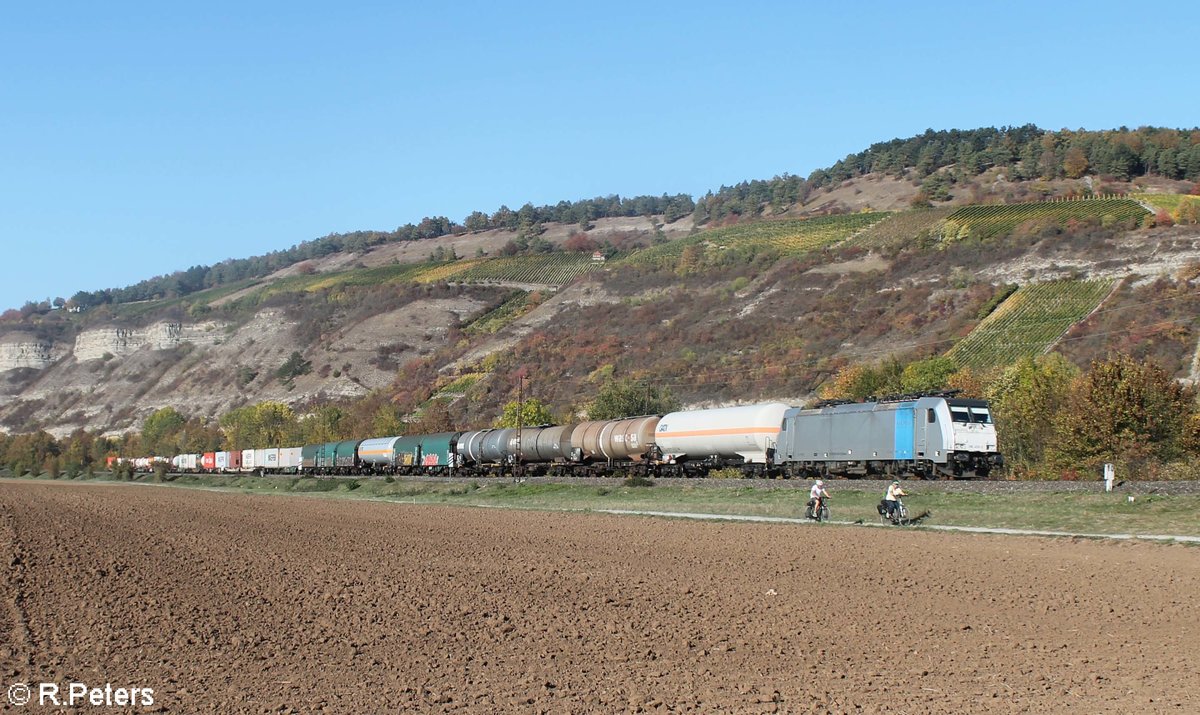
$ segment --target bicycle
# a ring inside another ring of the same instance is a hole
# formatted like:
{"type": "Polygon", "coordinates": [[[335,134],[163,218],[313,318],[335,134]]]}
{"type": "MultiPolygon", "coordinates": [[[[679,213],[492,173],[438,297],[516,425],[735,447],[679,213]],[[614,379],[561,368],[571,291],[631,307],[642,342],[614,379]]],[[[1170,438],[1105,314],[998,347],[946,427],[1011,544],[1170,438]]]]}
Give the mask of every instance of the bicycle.
{"type": "Polygon", "coordinates": [[[894,512],[890,514],[886,500],[881,500],[877,506],[877,510],[880,516],[881,523],[891,523],[895,525],[902,525],[907,523],[908,517],[908,511],[902,499],[897,499],[894,512]]]}
{"type": "Polygon", "coordinates": [[[828,497],[824,498],[810,499],[806,505],[805,516],[808,519],[814,520],[818,522],[828,521],[829,517],[829,509],[827,503],[828,497]]]}

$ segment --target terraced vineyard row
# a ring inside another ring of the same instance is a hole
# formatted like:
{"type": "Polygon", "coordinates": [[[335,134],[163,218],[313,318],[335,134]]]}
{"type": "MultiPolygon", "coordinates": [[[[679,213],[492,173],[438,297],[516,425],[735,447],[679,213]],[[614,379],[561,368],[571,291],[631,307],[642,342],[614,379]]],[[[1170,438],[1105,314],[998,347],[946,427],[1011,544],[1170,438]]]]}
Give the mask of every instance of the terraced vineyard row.
{"type": "Polygon", "coordinates": [[[328,273],[294,275],[279,280],[266,286],[256,294],[259,298],[274,294],[298,292],[314,292],[325,289],[346,286],[378,285],[390,283],[409,282],[432,266],[427,263],[404,263],[328,273]]]}
{"type": "Polygon", "coordinates": [[[499,282],[551,285],[562,286],[587,271],[593,270],[602,265],[592,260],[591,255],[572,252],[555,252],[538,255],[503,257],[481,261],[461,272],[454,274],[454,280],[464,282],[499,282]]]}
{"type": "Polygon", "coordinates": [[[703,246],[706,258],[729,249],[772,248],[785,255],[799,255],[828,246],[851,237],[857,232],[873,225],[889,215],[885,212],[866,213],[828,216],[797,220],[777,220],[737,225],[709,231],[636,252],[624,260],[639,265],[670,265],[678,261],[689,246],[703,246]]]}
{"type": "Polygon", "coordinates": [[[939,230],[946,241],[969,237],[984,239],[1008,233],[1026,221],[1051,221],[1063,226],[1072,219],[1079,220],[1093,218],[1107,224],[1133,219],[1138,220],[1149,212],[1136,201],[1128,199],[1086,199],[1078,200],[1002,205],[974,205],[961,208],[946,217],[939,230]]]}
{"type": "Polygon", "coordinates": [[[892,213],[883,220],[869,227],[854,239],[854,244],[874,248],[879,248],[908,242],[924,232],[931,231],[938,223],[946,218],[957,209],[951,207],[946,208],[920,209],[892,213]]]}
{"type": "Polygon", "coordinates": [[[416,282],[426,284],[435,283],[445,281],[481,263],[487,259],[470,259],[468,260],[460,260],[435,266],[424,271],[415,277],[416,282]]]}
{"type": "Polygon", "coordinates": [[[330,274],[326,277],[316,276],[309,277],[318,279],[306,286],[305,290],[314,291],[337,286],[376,285],[389,283],[410,282],[417,276],[430,267],[428,263],[418,264],[407,263],[403,264],[393,264],[330,274]]]}
{"type": "Polygon", "coordinates": [[[500,330],[525,312],[529,297],[529,293],[525,291],[517,291],[517,294],[493,310],[480,316],[465,327],[464,332],[471,334],[493,334],[500,330]]]}
{"type": "Polygon", "coordinates": [[[1024,356],[1034,357],[1045,352],[1075,323],[1089,315],[1109,294],[1114,284],[1111,280],[1076,281],[1068,280],[1024,286],[1006,300],[968,335],[945,353],[959,365],[980,369],[1007,365],[1024,356]]]}

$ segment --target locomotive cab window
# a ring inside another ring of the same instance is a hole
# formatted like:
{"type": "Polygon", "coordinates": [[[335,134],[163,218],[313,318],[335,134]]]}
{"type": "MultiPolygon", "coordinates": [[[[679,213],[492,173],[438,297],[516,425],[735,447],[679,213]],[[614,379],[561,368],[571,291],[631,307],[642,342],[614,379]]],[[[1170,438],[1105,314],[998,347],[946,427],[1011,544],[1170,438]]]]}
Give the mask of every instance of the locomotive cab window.
{"type": "Polygon", "coordinates": [[[931,424],[936,423],[936,413],[934,408],[929,408],[927,411],[927,422],[931,424]]]}
{"type": "Polygon", "coordinates": [[[992,422],[991,416],[989,410],[985,408],[980,408],[970,407],[971,422],[978,424],[991,424],[992,422]]]}
{"type": "Polygon", "coordinates": [[[971,418],[970,413],[967,407],[963,407],[951,406],[951,411],[952,421],[956,423],[971,423],[971,418]]]}

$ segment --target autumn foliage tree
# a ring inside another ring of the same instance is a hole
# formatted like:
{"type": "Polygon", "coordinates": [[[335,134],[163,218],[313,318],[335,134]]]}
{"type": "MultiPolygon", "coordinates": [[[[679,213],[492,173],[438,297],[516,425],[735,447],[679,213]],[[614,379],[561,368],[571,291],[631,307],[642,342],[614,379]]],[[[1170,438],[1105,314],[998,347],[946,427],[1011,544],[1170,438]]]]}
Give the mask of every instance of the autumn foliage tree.
{"type": "Polygon", "coordinates": [[[142,445],[150,454],[171,456],[178,451],[178,437],[188,420],[173,407],[167,406],[160,409],[148,416],[143,423],[142,434],[142,445]]]}
{"type": "Polygon", "coordinates": [[[220,425],[226,436],[226,444],[229,449],[241,449],[262,448],[287,445],[293,441],[298,430],[296,417],[291,408],[282,403],[269,401],[235,409],[220,417],[220,425]]]}
{"type": "Polygon", "coordinates": [[[564,250],[575,252],[591,253],[600,248],[600,244],[590,237],[583,233],[574,233],[563,244],[564,250]]]}
{"type": "Polygon", "coordinates": [[[988,389],[987,396],[990,401],[1000,440],[999,448],[1011,468],[1019,474],[1030,474],[1042,466],[1047,450],[1055,440],[1055,420],[1066,404],[1073,384],[1081,372],[1061,354],[1052,353],[1036,359],[1025,357],[1007,369],[988,389]]]}
{"type": "Polygon", "coordinates": [[[1096,471],[1105,462],[1113,462],[1126,477],[1145,477],[1146,470],[1179,458],[1185,446],[1185,429],[1196,410],[1194,392],[1180,384],[1155,364],[1136,360],[1126,355],[1117,355],[1106,360],[1093,362],[1090,372],[1074,381],[1065,409],[1056,418],[1055,440],[1047,455],[1051,466],[1062,471],[1078,469],[1096,471]]]}
{"type": "Polygon", "coordinates": [[[300,440],[305,444],[312,444],[344,439],[348,432],[345,422],[348,422],[342,409],[336,405],[326,404],[314,408],[299,421],[300,440]]]}
{"type": "Polygon", "coordinates": [[[53,436],[42,430],[38,432],[14,435],[6,439],[4,443],[3,462],[16,476],[30,471],[35,474],[43,470],[43,466],[52,458],[58,458],[60,446],[53,436]]]}
{"type": "Polygon", "coordinates": [[[1200,460],[1200,409],[1197,409],[1188,420],[1184,427],[1181,443],[1182,450],[1193,460],[1200,460]]]}
{"type": "Polygon", "coordinates": [[[842,368],[834,375],[833,379],[823,385],[819,392],[820,398],[828,400],[841,400],[845,399],[858,400],[864,399],[868,396],[878,394],[882,384],[878,371],[862,364],[851,364],[842,368]]]}
{"type": "Polygon", "coordinates": [[[957,392],[958,397],[979,399],[984,397],[988,382],[987,375],[968,367],[964,367],[959,369],[947,378],[945,387],[949,390],[957,392]]]}
{"type": "Polygon", "coordinates": [[[1063,162],[1063,167],[1066,174],[1069,178],[1080,178],[1085,174],[1088,168],[1088,162],[1087,157],[1083,150],[1078,147],[1071,147],[1065,154],[1063,162]]]}
{"type": "Polygon", "coordinates": [[[522,401],[511,400],[504,407],[502,416],[497,420],[494,426],[498,428],[507,428],[528,427],[555,423],[551,410],[540,400],[533,397],[522,401]]]}
{"type": "Polygon", "coordinates": [[[1184,199],[1180,203],[1177,209],[1172,215],[1172,219],[1176,224],[1185,225],[1193,225],[1200,224],[1200,199],[1184,199]]]}
{"type": "Polygon", "coordinates": [[[678,409],[679,403],[668,390],[651,384],[626,379],[608,381],[598,391],[595,398],[588,408],[589,419],[595,420],[618,419],[634,416],[657,414],[664,414],[678,409]]]}
{"type": "Polygon", "coordinates": [[[854,364],[841,368],[831,381],[823,386],[819,394],[823,399],[836,400],[861,400],[901,392],[902,376],[905,366],[896,359],[885,361],[878,365],[868,365],[854,364]]]}
{"type": "Polygon", "coordinates": [[[946,389],[949,379],[958,369],[956,363],[950,358],[943,356],[935,356],[908,364],[901,373],[901,391],[907,394],[933,392],[946,389]]]}

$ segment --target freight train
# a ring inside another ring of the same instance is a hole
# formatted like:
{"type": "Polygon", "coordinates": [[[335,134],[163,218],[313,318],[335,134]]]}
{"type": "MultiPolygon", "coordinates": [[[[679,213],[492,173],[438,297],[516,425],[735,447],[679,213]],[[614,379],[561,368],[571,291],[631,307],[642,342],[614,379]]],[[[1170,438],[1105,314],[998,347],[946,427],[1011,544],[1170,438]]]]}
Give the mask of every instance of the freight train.
{"type": "MultiPolygon", "coordinates": [[[[720,469],[735,469],[750,477],[875,476],[933,478],[984,478],[1003,464],[987,402],[939,395],[903,397],[869,402],[821,404],[807,409],[776,402],[726,408],[679,411],[663,415],[558,425],[395,436],[278,448],[177,455],[169,460],[171,469],[184,472],[244,472],[319,475],[443,475],[480,476],[514,474],[566,476],[632,474],[651,476],[703,476],[720,469]]],[[[134,467],[153,466],[153,458],[138,458],[134,467]]]]}

